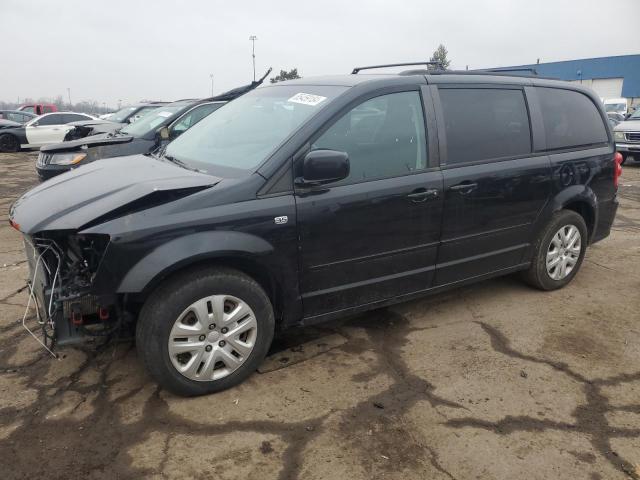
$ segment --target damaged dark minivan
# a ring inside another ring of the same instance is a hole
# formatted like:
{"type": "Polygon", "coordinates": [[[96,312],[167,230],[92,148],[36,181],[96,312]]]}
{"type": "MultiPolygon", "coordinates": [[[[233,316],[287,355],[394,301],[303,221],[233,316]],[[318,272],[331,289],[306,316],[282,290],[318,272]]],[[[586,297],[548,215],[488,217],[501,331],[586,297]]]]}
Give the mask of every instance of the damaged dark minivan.
{"type": "Polygon", "coordinates": [[[263,86],[221,107],[168,145],[162,155],[112,158],[96,161],[37,186],[14,203],[10,213],[11,224],[23,234],[31,271],[31,288],[47,336],[60,346],[80,343],[127,328],[134,328],[139,356],[152,377],[164,388],[184,396],[218,391],[241,382],[255,370],[266,355],[275,332],[294,325],[308,325],[500,275],[519,272],[528,283],[542,290],[560,289],[572,280],[580,269],[587,246],[608,236],[617,208],[617,186],[621,168],[603,107],[592,91],[577,85],[531,77],[495,74],[414,70],[400,74],[376,75],[360,74],[304,79],[263,86]]]}

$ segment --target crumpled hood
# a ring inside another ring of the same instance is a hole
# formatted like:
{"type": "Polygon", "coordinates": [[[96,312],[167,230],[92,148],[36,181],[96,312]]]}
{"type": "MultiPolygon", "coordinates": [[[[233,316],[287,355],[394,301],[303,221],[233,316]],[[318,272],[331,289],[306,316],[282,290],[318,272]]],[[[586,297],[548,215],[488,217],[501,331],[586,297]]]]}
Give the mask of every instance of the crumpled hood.
{"type": "Polygon", "coordinates": [[[168,162],[140,155],[112,158],[94,162],[48,180],[26,193],[13,204],[10,211],[10,219],[23,233],[32,234],[46,230],[76,230],[92,221],[143,197],[176,190],[205,188],[217,184],[221,179],[210,175],[188,170],[168,162]]]}

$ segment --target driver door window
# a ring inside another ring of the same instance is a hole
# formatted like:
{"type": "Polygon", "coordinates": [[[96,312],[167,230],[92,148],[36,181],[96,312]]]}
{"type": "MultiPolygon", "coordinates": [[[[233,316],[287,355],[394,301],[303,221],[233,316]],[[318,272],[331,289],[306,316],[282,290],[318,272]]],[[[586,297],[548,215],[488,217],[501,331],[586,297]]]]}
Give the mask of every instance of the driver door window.
{"type": "Polygon", "coordinates": [[[344,151],[349,155],[350,173],[347,178],[332,185],[351,184],[370,180],[400,176],[425,169],[427,164],[425,129],[421,98],[417,91],[409,91],[389,94],[373,98],[358,105],[342,116],[312,144],[312,150],[325,149],[344,151]]]}

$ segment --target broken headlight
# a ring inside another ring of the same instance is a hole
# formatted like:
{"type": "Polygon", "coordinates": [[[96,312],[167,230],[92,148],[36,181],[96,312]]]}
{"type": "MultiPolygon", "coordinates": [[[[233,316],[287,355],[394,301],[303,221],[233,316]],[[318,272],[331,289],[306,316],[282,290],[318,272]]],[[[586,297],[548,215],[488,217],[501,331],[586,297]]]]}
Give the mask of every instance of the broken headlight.
{"type": "Polygon", "coordinates": [[[73,165],[77,164],[86,158],[86,153],[76,152],[70,152],[68,153],[62,153],[54,154],[50,159],[48,163],[58,165],[73,165]]]}

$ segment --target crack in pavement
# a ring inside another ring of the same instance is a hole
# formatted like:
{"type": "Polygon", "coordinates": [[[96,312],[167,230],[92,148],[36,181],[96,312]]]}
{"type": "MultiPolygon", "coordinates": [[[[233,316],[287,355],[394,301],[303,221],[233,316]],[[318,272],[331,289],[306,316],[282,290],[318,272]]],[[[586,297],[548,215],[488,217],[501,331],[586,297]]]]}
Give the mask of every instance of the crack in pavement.
{"type": "MultiPolygon", "coordinates": [[[[640,436],[640,429],[611,427],[607,421],[606,414],[617,410],[628,411],[621,407],[610,406],[608,398],[600,391],[603,386],[614,386],[634,381],[640,380],[640,372],[629,374],[623,374],[608,378],[591,380],[571,369],[567,363],[538,357],[520,352],[513,348],[508,338],[497,329],[483,322],[476,321],[489,337],[492,348],[496,351],[509,357],[548,366],[581,384],[586,397],[586,403],[577,406],[573,413],[575,423],[558,422],[525,416],[506,416],[497,422],[474,418],[449,419],[444,425],[455,428],[463,428],[468,427],[488,430],[503,435],[520,431],[527,432],[542,432],[550,429],[564,431],[572,431],[584,434],[589,438],[594,449],[614,467],[634,479],[640,479],[637,469],[630,461],[623,458],[612,449],[610,441],[614,438],[634,438],[640,436]]],[[[630,405],[626,407],[632,411],[640,410],[640,405],[630,405]]]]}
{"type": "MultiPolygon", "coordinates": [[[[415,437],[402,418],[419,401],[425,400],[434,408],[442,407],[465,409],[462,405],[437,395],[432,384],[412,373],[401,357],[401,351],[409,334],[423,329],[411,328],[407,319],[393,311],[380,311],[370,316],[356,320],[352,325],[364,328],[369,339],[367,348],[377,353],[370,378],[387,373],[393,380],[393,384],[383,391],[368,397],[347,409],[331,409],[313,418],[296,422],[286,422],[266,420],[234,421],[213,425],[201,424],[172,412],[158,387],[145,403],[139,420],[130,424],[123,423],[117,407],[142,391],[144,385],[109,401],[109,391],[119,379],[108,381],[107,374],[112,366],[125,359],[127,352],[116,355],[117,347],[113,345],[113,355],[106,359],[110,346],[96,352],[85,352],[86,357],[71,374],[46,385],[40,383],[41,368],[36,365],[42,358],[36,359],[29,367],[21,365],[20,374],[27,379],[24,388],[37,390],[37,399],[27,408],[0,408],[0,420],[20,418],[24,422],[0,443],[0,458],[16,458],[5,474],[7,478],[67,471],[72,465],[76,472],[90,472],[97,469],[116,469],[110,461],[129,448],[142,442],[151,431],[167,434],[162,461],[152,471],[131,466],[132,457],[127,467],[120,465],[119,477],[137,478],[146,473],[160,474],[165,470],[169,455],[170,437],[178,434],[208,436],[247,432],[269,434],[279,437],[285,445],[280,461],[279,480],[299,479],[303,465],[303,453],[310,443],[325,431],[324,423],[331,414],[341,414],[340,438],[353,445],[353,452],[359,452],[364,468],[371,472],[377,469],[391,471],[410,465],[418,467],[425,461],[442,474],[455,478],[441,464],[436,450],[415,437]],[[80,457],[51,454],[44,464],[28,462],[30,447],[38,449],[42,439],[62,439],[66,447],[84,454],[80,457]],[[81,396],[66,418],[46,419],[46,413],[57,406],[63,394],[74,392],[81,396]],[[79,384],[82,375],[90,366],[99,372],[99,380],[93,384],[79,384]],[[84,420],[69,418],[88,402],[94,409],[84,420]],[[382,432],[375,435],[366,435],[373,424],[381,426],[382,432]],[[375,403],[384,405],[384,411],[374,407],[375,403]],[[389,457],[390,461],[380,462],[382,455],[389,457]],[[379,457],[372,457],[372,451],[380,451],[379,457]],[[415,455],[416,449],[425,455],[415,455]]],[[[10,356],[14,349],[0,350],[0,362],[10,356]]],[[[356,342],[349,342],[342,347],[348,352],[356,342]]]]}

